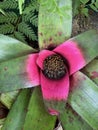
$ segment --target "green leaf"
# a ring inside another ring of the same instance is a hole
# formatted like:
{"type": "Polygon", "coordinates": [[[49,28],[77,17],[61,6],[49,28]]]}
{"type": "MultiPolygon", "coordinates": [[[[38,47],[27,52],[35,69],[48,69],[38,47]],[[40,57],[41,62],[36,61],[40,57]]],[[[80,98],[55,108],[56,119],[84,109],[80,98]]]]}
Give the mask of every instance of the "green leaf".
{"type": "Polygon", "coordinates": [[[18,40],[24,43],[27,43],[25,39],[25,37],[23,33],[16,31],[14,32],[14,36],[16,39],[20,39],[18,40]]]}
{"type": "Polygon", "coordinates": [[[62,114],[61,113],[59,118],[63,127],[63,130],[93,130],[79,115],[73,110],[72,109],[67,103],[67,107],[66,105],[65,110],[62,114]]]}
{"type": "Polygon", "coordinates": [[[28,110],[26,117],[25,122],[23,129],[24,130],[53,130],[54,126],[55,126],[56,118],[55,116],[52,116],[47,113],[45,109],[43,101],[41,92],[39,88],[40,87],[36,87],[33,92],[31,97],[29,105],[28,110]]]}
{"type": "Polygon", "coordinates": [[[4,9],[3,11],[0,7],[0,14],[1,12],[4,16],[5,14],[4,9]]]}
{"type": "Polygon", "coordinates": [[[93,82],[86,76],[82,73],[80,72],[76,72],[78,73],[75,73],[71,79],[72,83],[71,81],[71,91],[69,95],[69,103],[74,110],[94,129],[98,129],[98,86],[93,82]]]}
{"type": "Polygon", "coordinates": [[[82,8],[81,11],[81,13],[85,15],[87,18],[89,16],[88,9],[89,8],[82,8]]]}
{"type": "Polygon", "coordinates": [[[28,46],[17,40],[7,36],[0,34],[0,62],[14,58],[26,55],[26,54],[30,54],[31,53],[36,52],[36,50],[28,46]]]}
{"type": "Polygon", "coordinates": [[[14,26],[13,25],[9,23],[8,24],[4,23],[6,24],[1,25],[3,24],[0,25],[0,34],[4,34],[13,33],[14,31],[14,26]]]}
{"type": "Polygon", "coordinates": [[[2,130],[22,130],[22,129],[24,122],[27,110],[27,107],[29,102],[30,94],[30,90],[28,89],[24,89],[26,90],[22,90],[19,95],[17,99],[13,105],[7,117],[3,127],[2,130]]]}
{"type": "Polygon", "coordinates": [[[1,119],[0,120],[0,130],[2,130],[2,127],[4,123],[5,119],[5,118],[1,119]]]}
{"type": "Polygon", "coordinates": [[[62,43],[63,42],[71,36],[72,26],[72,1],[70,0],[40,0],[39,16],[38,31],[39,39],[39,43],[40,49],[47,48],[50,46],[54,46],[53,47],[57,45],[62,43]]]}
{"type": "Polygon", "coordinates": [[[98,12],[98,0],[95,1],[97,2],[94,3],[97,9],[98,12]]]}
{"type": "MultiPolygon", "coordinates": [[[[0,16],[0,24],[2,24],[6,25],[3,23],[7,23],[10,24],[8,23],[16,24],[18,19],[18,17],[16,13],[14,12],[6,12],[5,14],[1,15],[0,16]]],[[[1,25],[1,26],[2,26],[3,25],[1,25]]]]}
{"type": "Polygon", "coordinates": [[[17,96],[19,91],[12,91],[14,92],[2,93],[0,96],[0,102],[9,109],[10,109],[17,96]]]}
{"type": "Polygon", "coordinates": [[[5,0],[1,2],[0,0],[0,8],[4,10],[9,9],[7,10],[13,9],[17,9],[17,7],[18,5],[16,0],[9,0],[5,1],[5,0]]]}
{"type": "Polygon", "coordinates": [[[82,53],[86,63],[84,64],[87,64],[97,56],[98,56],[98,34],[96,30],[89,30],[91,31],[87,31],[77,36],[72,38],[73,39],[68,39],[73,41],[77,44],[78,48],[81,50],[81,54],[82,53]]]}
{"type": "Polygon", "coordinates": [[[84,4],[85,4],[90,1],[88,0],[79,0],[84,4]]]}
{"type": "Polygon", "coordinates": [[[37,41],[37,37],[32,27],[28,24],[24,22],[21,22],[18,26],[18,30],[27,36],[30,40],[35,41],[37,41]]]}
{"type": "Polygon", "coordinates": [[[90,4],[91,9],[92,9],[97,12],[98,12],[98,8],[92,4],[90,4]]]}
{"type": "Polygon", "coordinates": [[[73,9],[72,7],[73,15],[73,16],[77,15],[79,13],[80,1],[81,0],[74,0],[72,1],[73,7],[72,5],[73,9]]]}
{"type": "Polygon", "coordinates": [[[26,56],[17,58],[4,62],[0,63],[0,76],[1,74],[0,79],[0,92],[4,92],[13,91],[21,88],[25,88],[32,87],[32,83],[30,81],[28,77],[28,73],[26,68],[27,62],[27,60],[28,56],[26,56]]]}
{"type": "Polygon", "coordinates": [[[18,0],[19,11],[21,15],[22,13],[22,5],[24,4],[25,0],[18,0]]]}
{"type": "Polygon", "coordinates": [[[94,59],[93,61],[88,64],[85,68],[83,68],[82,72],[85,74],[93,81],[98,85],[98,59],[94,59]]]}
{"type": "Polygon", "coordinates": [[[34,13],[34,11],[37,12],[39,11],[39,0],[31,0],[31,2],[28,2],[28,7],[27,5],[23,11],[23,14],[27,14],[27,15],[31,12],[33,11],[34,13]]]}

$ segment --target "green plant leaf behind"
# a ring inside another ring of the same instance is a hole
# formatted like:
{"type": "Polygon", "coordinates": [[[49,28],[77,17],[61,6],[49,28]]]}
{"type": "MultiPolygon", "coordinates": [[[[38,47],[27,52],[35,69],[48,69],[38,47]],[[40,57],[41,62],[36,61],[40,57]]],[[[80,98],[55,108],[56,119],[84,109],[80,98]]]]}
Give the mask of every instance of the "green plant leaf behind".
{"type": "Polygon", "coordinates": [[[0,63],[0,76],[1,74],[0,79],[0,93],[13,91],[16,90],[23,88],[27,88],[32,87],[32,83],[30,81],[26,67],[27,65],[28,56],[30,56],[28,55],[26,56],[25,56],[17,58],[3,62],[0,63]]]}
{"type": "Polygon", "coordinates": [[[72,109],[68,103],[65,108],[65,111],[61,114],[60,115],[59,119],[61,122],[63,129],[64,130],[93,130],[79,115],[73,110],[72,109]]]}
{"type": "Polygon", "coordinates": [[[38,27],[39,43],[39,45],[40,49],[47,48],[52,46],[53,47],[57,45],[62,43],[63,42],[71,36],[72,26],[72,1],[70,0],[40,0],[39,16],[38,20],[39,18],[38,27]]]}
{"type": "Polygon", "coordinates": [[[88,2],[90,1],[88,0],[80,0],[84,5],[88,2]]]}
{"type": "Polygon", "coordinates": [[[56,118],[55,116],[52,116],[47,113],[49,112],[46,112],[43,101],[40,88],[38,87],[36,87],[33,92],[32,94],[28,108],[28,110],[25,121],[24,125],[23,130],[53,130],[54,126],[55,126],[56,118]]]}
{"type": "Polygon", "coordinates": [[[2,127],[4,123],[5,119],[5,118],[1,119],[0,120],[0,130],[2,130],[2,127]]]}
{"type": "Polygon", "coordinates": [[[98,87],[98,59],[94,59],[93,61],[89,63],[86,67],[83,68],[82,72],[87,75],[90,79],[96,83],[98,87]]]}
{"type": "Polygon", "coordinates": [[[5,14],[4,9],[3,11],[0,7],[0,14],[1,12],[4,16],[5,14]]]}
{"type": "Polygon", "coordinates": [[[98,128],[98,86],[87,77],[87,76],[80,72],[76,72],[78,73],[75,73],[71,79],[72,83],[71,81],[71,89],[69,97],[69,103],[74,110],[89,124],[92,128],[97,130],[98,128]]]}
{"type": "Polygon", "coordinates": [[[73,9],[72,7],[73,15],[73,16],[77,16],[75,15],[79,14],[80,1],[81,0],[72,0],[72,3],[73,7],[72,5],[73,9]]]}
{"type": "Polygon", "coordinates": [[[19,91],[14,91],[6,93],[1,93],[0,98],[0,102],[9,109],[10,109],[13,103],[18,95],[19,91]]]}
{"type": "Polygon", "coordinates": [[[22,13],[22,9],[23,11],[22,6],[24,4],[25,0],[18,0],[19,11],[21,15],[22,13]]]}
{"type": "Polygon", "coordinates": [[[85,15],[87,18],[89,15],[89,14],[88,10],[89,12],[88,8],[82,8],[81,11],[81,13],[85,15]]]}
{"type": "Polygon", "coordinates": [[[0,62],[14,58],[26,55],[31,53],[36,52],[36,50],[17,40],[7,36],[0,34],[0,62]]]}
{"type": "Polygon", "coordinates": [[[22,90],[17,98],[17,99],[13,105],[7,117],[3,127],[2,130],[22,130],[22,129],[24,122],[27,110],[28,102],[29,104],[30,92],[31,94],[30,89],[25,89],[23,90],[22,90]]]}

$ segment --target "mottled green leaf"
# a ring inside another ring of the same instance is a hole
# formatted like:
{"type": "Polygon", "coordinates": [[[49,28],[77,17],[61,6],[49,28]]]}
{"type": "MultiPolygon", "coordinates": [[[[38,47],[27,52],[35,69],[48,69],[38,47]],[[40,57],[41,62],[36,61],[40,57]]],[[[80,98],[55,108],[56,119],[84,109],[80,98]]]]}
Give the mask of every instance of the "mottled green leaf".
{"type": "Polygon", "coordinates": [[[38,30],[39,34],[38,32],[39,38],[39,43],[40,49],[45,48],[51,47],[51,46],[53,47],[63,42],[71,36],[72,24],[72,1],[70,0],[40,0],[39,17],[38,30]]]}
{"type": "Polygon", "coordinates": [[[23,56],[30,53],[36,52],[36,50],[17,40],[7,36],[0,34],[0,62],[10,59],[18,57],[23,56]]]}
{"type": "Polygon", "coordinates": [[[31,97],[29,105],[27,114],[23,130],[53,130],[54,126],[55,126],[56,118],[57,117],[49,115],[47,111],[45,109],[42,97],[41,92],[39,87],[35,88],[32,94],[32,97],[31,97]]]}
{"type": "Polygon", "coordinates": [[[63,127],[63,130],[93,130],[79,115],[73,110],[72,109],[67,103],[67,107],[66,105],[65,110],[62,114],[61,113],[59,118],[63,127]]]}
{"type": "Polygon", "coordinates": [[[26,90],[22,90],[19,95],[17,99],[13,105],[8,115],[8,117],[7,117],[3,127],[2,130],[22,130],[22,129],[24,122],[27,110],[27,107],[29,102],[30,94],[30,90],[24,89],[26,90]]]}
{"type": "Polygon", "coordinates": [[[98,86],[93,82],[86,76],[82,73],[80,72],[76,72],[78,73],[75,73],[71,79],[72,83],[71,81],[71,91],[69,97],[69,102],[73,109],[88,123],[92,128],[97,129],[98,129],[98,86]]]}
{"type": "Polygon", "coordinates": [[[87,31],[83,33],[78,35],[78,36],[71,38],[73,39],[68,39],[73,41],[77,44],[78,48],[81,50],[81,54],[82,53],[86,63],[87,64],[97,56],[98,56],[98,32],[95,30],[89,30],[91,31],[87,31]]]}
{"type": "Polygon", "coordinates": [[[0,92],[4,92],[13,91],[21,88],[25,88],[32,87],[32,83],[30,81],[28,77],[28,74],[26,68],[27,60],[28,56],[24,56],[22,57],[16,58],[5,62],[1,62],[0,65],[0,76],[1,74],[0,79],[0,92]]]}
{"type": "Polygon", "coordinates": [[[94,81],[97,85],[98,87],[98,59],[94,59],[93,61],[88,64],[85,68],[83,68],[82,72],[87,75],[90,79],[94,81]]]}

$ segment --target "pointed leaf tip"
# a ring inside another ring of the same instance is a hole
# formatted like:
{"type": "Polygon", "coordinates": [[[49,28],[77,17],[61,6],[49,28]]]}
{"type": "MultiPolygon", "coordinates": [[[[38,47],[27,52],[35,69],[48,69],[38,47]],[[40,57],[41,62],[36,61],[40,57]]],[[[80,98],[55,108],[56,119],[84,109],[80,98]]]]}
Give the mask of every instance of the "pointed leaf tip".
{"type": "Polygon", "coordinates": [[[15,58],[23,56],[37,51],[37,50],[34,49],[24,43],[21,42],[13,38],[0,34],[0,62],[15,58]]]}

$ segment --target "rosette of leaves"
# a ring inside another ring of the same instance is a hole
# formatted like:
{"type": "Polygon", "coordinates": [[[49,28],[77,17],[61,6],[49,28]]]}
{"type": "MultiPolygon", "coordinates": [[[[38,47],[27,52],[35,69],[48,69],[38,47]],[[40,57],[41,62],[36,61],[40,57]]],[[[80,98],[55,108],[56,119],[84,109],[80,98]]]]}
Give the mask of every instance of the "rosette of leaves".
{"type": "MultiPolygon", "coordinates": [[[[63,111],[61,104],[59,107],[62,111],[58,116],[49,115],[45,108],[45,107],[40,89],[40,87],[32,88],[32,84],[29,81],[27,77],[27,73],[25,69],[25,62],[28,56],[31,54],[38,52],[38,50],[36,50],[27,45],[26,45],[19,41],[9,37],[0,34],[0,75],[1,73],[0,80],[0,92],[3,94],[10,91],[20,90],[15,101],[11,107],[10,111],[3,125],[2,130],[22,130],[20,129],[29,130],[42,130],[40,129],[46,130],[50,130],[54,129],[56,123],[56,119],[60,121],[64,130],[81,130],[79,129],[88,130],[98,130],[98,66],[98,59],[96,58],[98,55],[98,34],[96,30],[91,30],[70,39],[74,41],[78,44],[82,51],[83,55],[86,59],[87,63],[86,67],[79,71],[75,72],[71,78],[72,79],[69,96],[63,111]]],[[[68,40],[71,34],[72,14],[72,9],[71,0],[55,0],[57,1],[52,0],[48,1],[40,0],[39,19],[38,28],[39,26],[38,32],[39,44],[40,50],[44,49],[48,49],[51,47],[55,47],[63,42],[68,40]]],[[[55,102],[51,102],[52,105],[56,106],[55,102]]]]}

